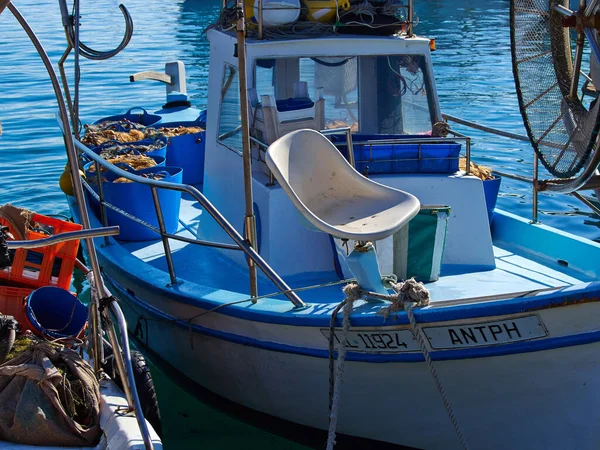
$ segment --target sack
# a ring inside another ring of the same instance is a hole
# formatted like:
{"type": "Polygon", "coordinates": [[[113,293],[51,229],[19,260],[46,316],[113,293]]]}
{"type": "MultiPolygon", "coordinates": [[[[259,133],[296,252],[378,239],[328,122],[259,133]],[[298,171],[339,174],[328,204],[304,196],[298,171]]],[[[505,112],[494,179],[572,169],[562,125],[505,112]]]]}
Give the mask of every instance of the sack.
{"type": "Polygon", "coordinates": [[[100,398],[99,385],[91,368],[76,352],[68,349],[57,349],[46,343],[38,343],[18,356],[0,365],[0,439],[28,445],[63,446],[96,446],[102,434],[100,426],[100,398]]]}

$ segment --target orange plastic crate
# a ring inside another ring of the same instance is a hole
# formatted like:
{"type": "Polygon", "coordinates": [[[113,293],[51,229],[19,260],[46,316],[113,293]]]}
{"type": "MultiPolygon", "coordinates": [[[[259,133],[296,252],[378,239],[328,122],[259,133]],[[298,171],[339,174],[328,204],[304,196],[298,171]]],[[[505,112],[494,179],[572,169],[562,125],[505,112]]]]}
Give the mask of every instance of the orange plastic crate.
{"type": "MultiPolygon", "coordinates": [[[[0,279],[6,279],[12,282],[34,287],[51,286],[56,286],[69,290],[80,241],[76,240],[28,250],[20,249],[16,250],[12,267],[0,272],[0,279]]],[[[37,214],[33,215],[30,225],[35,228],[44,230],[46,233],[40,231],[28,230],[26,240],[35,240],[71,231],[82,230],[81,225],[37,214]]],[[[11,226],[0,218],[0,224],[11,226]]],[[[10,230],[16,237],[15,230],[10,230]]]]}
{"type": "Polygon", "coordinates": [[[13,316],[19,323],[24,323],[25,315],[25,298],[34,290],[31,288],[26,288],[6,286],[0,285],[0,313],[13,316]]]}

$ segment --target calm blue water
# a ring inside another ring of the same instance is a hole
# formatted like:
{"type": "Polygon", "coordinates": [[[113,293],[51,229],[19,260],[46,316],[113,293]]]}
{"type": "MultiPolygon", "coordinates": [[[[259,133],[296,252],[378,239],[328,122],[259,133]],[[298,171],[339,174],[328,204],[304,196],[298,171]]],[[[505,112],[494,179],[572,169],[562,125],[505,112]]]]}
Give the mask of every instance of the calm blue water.
{"type": "MultiPolygon", "coordinates": [[[[507,131],[525,134],[517,104],[510,60],[508,0],[427,0],[416,4],[416,11],[420,21],[416,33],[436,38],[438,50],[434,54],[436,76],[443,112],[507,131]]],[[[45,213],[67,213],[66,201],[58,186],[58,179],[66,161],[61,139],[54,117],[56,104],[43,67],[33,48],[11,14],[7,10],[0,17],[0,117],[5,132],[0,141],[0,203],[11,202],[45,213]]],[[[81,103],[81,119],[86,122],[135,106],[159,107],[164,101],[164,86],[151,82],[129,83],[129,74],[145,70],[162,70],[166,61],[180,59],[186,63],[188,91],[195,106],[204,108],[207,99],[208,45],[202,31],[217,15],[219,2],[214,0],[167,0],[160,2],[141,0],[124,0],[134,20],[135,32],[129,47],[114,59],[101,62],[82,60],[81,103]]],[[[246,448],[291,448],[289,443],[217,413],[192,398],[162,373],[158,374],[168,447],[173,448],[195,448],[206,442],[212,449],[233,447],[243,443],[246,448]]],[[[456,126],[457,130],[475,137],[474,154],[476,162],[492,165],[503,171],[529,176],[532,168],[532,150],[527,144],[493,136],[456,126]]],[[[544,223],[593,239],[600,239],[600,217],[592,215],[573,198],[561,195],[542,194],[540,200],[541,219],[544,223]]],[[[98,50],[112,48],[120,41],[124,25],[115,1],[88,1],[82,7],[82,41],[98,50]]],[[[57,62],[66,46],[57,2],[48,0],[14,0],[40,37],[53,61],[57,62]]],[[[505,192],[499,199],[497,206],[530,218],[531,189],[524,183],[504,180],[505,192]]]]}

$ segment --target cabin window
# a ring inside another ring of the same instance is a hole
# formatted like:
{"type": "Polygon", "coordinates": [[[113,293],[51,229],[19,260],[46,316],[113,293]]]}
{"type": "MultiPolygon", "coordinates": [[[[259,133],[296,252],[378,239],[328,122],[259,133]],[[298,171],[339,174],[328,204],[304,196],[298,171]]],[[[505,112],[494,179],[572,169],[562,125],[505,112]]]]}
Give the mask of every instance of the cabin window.
{"type": "Polygon", "coordinates": [[[426,69],[426,59],[424,55],[364,55],[358,56],[280,58],[257,60],[255,68],[255,87],[258,101],[264,95],[273,95],[278,103],[298,95],[295,86],[304,83],[313,102],[319,89],[324,99],[325,128],[336,128],[350,126],[353,131],[365,134],[427,134],[431,132],[435,106],[426,69]]]}
{"type": "Polygon", "coordinates": [[[219,130],[218,141],[230,149],[240,153],[242,152],[241,122],[238,72],[236,67],[225,63],[223,80],[221,88],[221,108],[219,120],[219,130]]]}

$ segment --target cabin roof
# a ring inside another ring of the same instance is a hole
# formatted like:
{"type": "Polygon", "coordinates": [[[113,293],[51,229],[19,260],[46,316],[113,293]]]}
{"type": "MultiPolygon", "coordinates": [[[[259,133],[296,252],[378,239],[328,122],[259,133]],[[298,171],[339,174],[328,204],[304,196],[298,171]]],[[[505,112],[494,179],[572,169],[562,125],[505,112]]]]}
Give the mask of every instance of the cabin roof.
{"type": "MultiPolygon", "coordinates": [[[[296,56],[307,55],[364,55],[410,53],[420,53],[429,52],[429,45],[430,39],[419,36],[408,37],[406,34],[385,36],[375,35],[342,34],[312,35],[298,34],[298,37],[293,40],[287,37],[282,38],[268,37],[259,41],[255,33],[250,33],[246,40],[249,54],[260,55],[283,56],[287,54],[296,56]]],[[[213,28],[208,31],[207,35],[210,42],[217,45],[229,45],[238,41],[235,30],[224,30],[213,28]]]]}

